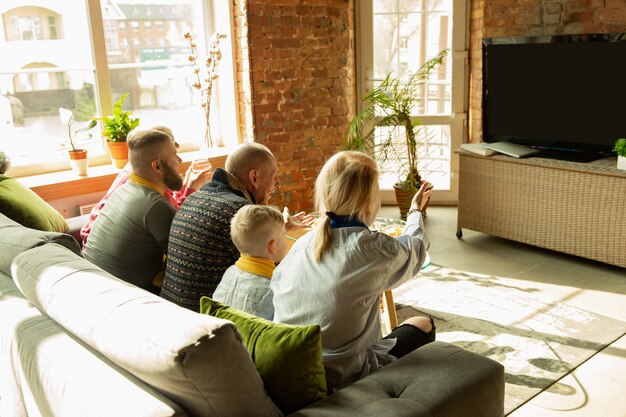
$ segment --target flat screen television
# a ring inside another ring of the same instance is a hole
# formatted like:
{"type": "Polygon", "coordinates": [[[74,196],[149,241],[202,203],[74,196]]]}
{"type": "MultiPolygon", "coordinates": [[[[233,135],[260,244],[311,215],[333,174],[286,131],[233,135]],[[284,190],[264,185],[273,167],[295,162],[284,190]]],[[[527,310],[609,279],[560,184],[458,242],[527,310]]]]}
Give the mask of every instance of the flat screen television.
{"type": "Polygon", "coordinates": [[[542,150],[541,156],[583,161],[611,155],[615,140],[626,136],[626,33],[488,38],[483,39],[483,142],[507,141],[534,147],[542,150]]]}

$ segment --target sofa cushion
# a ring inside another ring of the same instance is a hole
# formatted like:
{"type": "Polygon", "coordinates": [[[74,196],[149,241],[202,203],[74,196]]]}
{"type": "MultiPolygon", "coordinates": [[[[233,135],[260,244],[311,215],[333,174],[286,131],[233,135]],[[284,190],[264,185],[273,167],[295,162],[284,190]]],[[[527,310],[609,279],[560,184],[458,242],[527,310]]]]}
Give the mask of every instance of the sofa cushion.
{"type": "Polygon", "coordinates": [[[275,323],[220,303],[208,297],[202,297],[200,303],[200,312],[234,322],[242,336],[243,342],[251,356],[270,396],[284,413],[290,413],[306,406],[326,396],[326,383],[322,355],[321,331],[319,325],[297,326],[275,323]]]}
{"type": "Polygon", "coordinates": [[[137,417],[181,417],[187,415],[182,408],[156,390],[135,377],[120,369],[97,352],[85,346],[71,336],[59,325],[39,311],[20,293],[11,277],[0,272],[0,363],[0,415],[14,417],[41,416],[79,416],[102,417],[118,416],[137,417]]]}
{"type": "Polygon", "coordinates": [[[504,369],[501,364],[488,358],[447,343],[437,341],[428,344],[346,387],[328,397],[292,414],[288,417],[343,417],[352,415],[362,417],[396,416],[403,417],[502,417],[504,413],[504,369]]]}
{"type": "Polygon", "coordinates": [[[12,267],[13,276],[17,285],[30,302],[77,337],[118,365],[159,390],[183,407],[191,416],[279,416],[280,412],[264,391],[262,381],[247,352],[233,323],[187,310],[112,276],[57,244],[48,244],[17,255],[12,267]]]}
{"type": "Polygon", "coordinates": [[[25,227],[0,213],[0,271],[10,275],[11,264],[15,256],[29,249],[51,242],[57,243],[66,247],[75,253],[80,255],[80,247],[76,241],[70,236],[66,234],[54,232],[45,232],[25,227]]]}
{"type": "Polygon", "coordinates": [[[45,231],[64,232],[69,228],[64,218],[51,206],[29,188],[23,185],[17,180],[0,174],[0,212],[26,227],[45,231]]]}

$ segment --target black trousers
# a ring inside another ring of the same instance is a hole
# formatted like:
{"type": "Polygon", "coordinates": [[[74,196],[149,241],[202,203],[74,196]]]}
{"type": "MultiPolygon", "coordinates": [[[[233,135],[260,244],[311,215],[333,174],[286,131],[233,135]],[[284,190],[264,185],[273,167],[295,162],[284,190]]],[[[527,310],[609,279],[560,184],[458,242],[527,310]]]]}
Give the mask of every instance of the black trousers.
{"type": "Polygon", "coordinates": [[[397,338],[396,345],[388,352],[396,358],[400,358],[420,347],[431,342],[435,341],[436,333],[436,328],[432,317],[429,317],[432,327],[431,332],[427,333],[412,325],[408,324],[401,325],[393,329],[391,333],[383,339],[397,338]]]}

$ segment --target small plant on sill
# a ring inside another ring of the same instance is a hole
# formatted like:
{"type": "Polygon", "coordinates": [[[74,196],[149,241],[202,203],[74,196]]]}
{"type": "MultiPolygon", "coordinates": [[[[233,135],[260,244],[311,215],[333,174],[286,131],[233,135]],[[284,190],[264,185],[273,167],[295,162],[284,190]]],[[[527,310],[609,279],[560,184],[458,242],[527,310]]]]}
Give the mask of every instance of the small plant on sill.
{"type": "Polygon", "coordinates": [[[2,151],[0,151],[0,175],[4,174],[10,167],[10,158],[2,151]]]}
{"type": "Polygon", "coordinates": [[[204,63],[206,74],[202,75],[197,53],[197,46],[193,39],[192,34],[188,32],[183,36],[189,43],[191,53],[188,58],[189,62],[193,65],[193,70],[196,77],[196,81],[192,86],[200,91],[201,99],[201,104],[205,117],[205,135],[204,140],[207,147],[213,147],[213,142],[210,130],[210,113],[214,82],[218,77],[217,67],[222,57],[222,53],[220,47],[221,40],[227,38],[226,34],[215,32],[211,37],[209,47],[209,54],[204,63]]]}
{"type": "Polygon", "coordinates": [[[129,94],[125,93],[114,105],[113,116],[111,117],[104,116],[99,118],[94,118],[94,121],[102,120],[103,124],[103,129],[102,134],[106,139],[107,142],[126,142],[129,133],[138,126],[140,122],[139,118],[131,117],[133,113],[132,111],[126,111],[122,110],[122,105],[124,101],[129,94]]]}
{"type": "Polygon", "coordinates": [[[88,132],[97,125],[97,121],[93,119],[90,120],[77,129],[73,130],[74,116],[71,110],[61,107],[59,110],[60,119],[62,124],[66,126],[70,148],[69,152],[73,152],[84,151],[84,149],[80,149],[76,147],[76,140],[80,138],[80,135],[83,135],[85,140],[91,139],[92,135],[88,132]]]}

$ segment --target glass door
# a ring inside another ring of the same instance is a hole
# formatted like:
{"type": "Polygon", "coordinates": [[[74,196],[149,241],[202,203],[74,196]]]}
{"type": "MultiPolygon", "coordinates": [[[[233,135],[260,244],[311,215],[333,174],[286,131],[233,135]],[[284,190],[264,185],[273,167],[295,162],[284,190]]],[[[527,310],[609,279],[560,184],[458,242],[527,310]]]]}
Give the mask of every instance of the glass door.
{"type": "MultiPolygon", "coordinates": [[[[466,84],[467,74],[467,0],[364,0],[357,3],[357,56],[358,68],[357,83],[359,102],[374,87],[382,81],[389,72],[403,80],[415,72],[428,60],[447,48],[449,53],[444,64],[438,67],[423,87],[422,95],[423,99],[413,115],[414,120],[420,120],[420,125],[415,129],[419,144],[418,169],[423,178],[434,184],[433,203],[456,203],[458,186],[457,175],[459,158],[452,152],[463,143],[466,130],[467,100],[466,84]]],[[[382,171],[381,184],[383,203],[396,203],[392,185],[399,180],[395,166],[381,166],[382,171]]]]}

